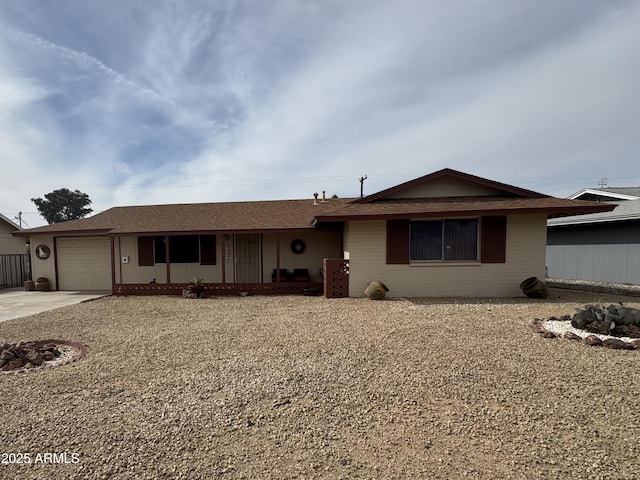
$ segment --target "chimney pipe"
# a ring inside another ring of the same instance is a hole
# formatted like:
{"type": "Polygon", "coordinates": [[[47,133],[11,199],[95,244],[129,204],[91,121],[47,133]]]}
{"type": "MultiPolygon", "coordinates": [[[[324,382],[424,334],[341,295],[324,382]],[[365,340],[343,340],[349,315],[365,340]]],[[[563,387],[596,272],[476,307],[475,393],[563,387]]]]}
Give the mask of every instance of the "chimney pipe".
{"type": "Polygon", "coordinates": [[[322,203],[325,203],[326,201],[326,192],[324,189],[322,192],[322,203]]]}
{"type": "Polygon", "coordinates": [[[315,193],[313,194],[314,198],[314,205],[318,205],[318,195],[320,194],[316,193],[315,193]]]}

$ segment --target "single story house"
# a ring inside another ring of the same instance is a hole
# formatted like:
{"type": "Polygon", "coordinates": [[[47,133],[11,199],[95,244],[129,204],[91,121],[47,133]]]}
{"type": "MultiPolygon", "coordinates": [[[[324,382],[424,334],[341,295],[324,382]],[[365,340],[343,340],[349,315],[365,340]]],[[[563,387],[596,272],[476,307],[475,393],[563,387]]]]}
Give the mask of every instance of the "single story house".
{"type": "Polygon", "coordinates": [[[18,225],[5,216],[0,213],[0,254],[25,254],[27,251],[24,239],[14,236],[13,234],[21,229],[18,225]]]}
{"type": "Polygon", "coordinates": [[[549,278],[632,284],[640,285],[640,187],[624,188],[605,187],[596,189],[584,189],[568,198],[572,199],[585,200],[607,203],[616,208],[611,211],[549,219],[548,223],[547,246],[547,274],[549,278]]]}
{"type": "Polygon", "coordinates": [[[0,290],[21,288],[25,280],[28,280],[31,275],[29,257],[27,254],[27,246],[24,238],[14,236],[14,233],[21,230],[20,226],[15,223],[5,216],[0,213],[0,290]]]}
{"type": "Polygon", "coordinates": [[[577,200],[560,199],[449,169],[444,169],[362,198],[290,200],[115,207],[91,217],[27,230],[17,233],[31,239],[34,275],[47,277],[54,288],[62,290],[110,290],[117,294],[178,294],[192,277],[201,277],[210,293],[293,293],[305,288],[324,289],[326,296],[360,296],[371,281],[380,280],[390,288],[389,296],[520,296],[519,283],[527,277],[545,275],[546,222],[549,217],[609,211],[614,205],[577,200]]]}

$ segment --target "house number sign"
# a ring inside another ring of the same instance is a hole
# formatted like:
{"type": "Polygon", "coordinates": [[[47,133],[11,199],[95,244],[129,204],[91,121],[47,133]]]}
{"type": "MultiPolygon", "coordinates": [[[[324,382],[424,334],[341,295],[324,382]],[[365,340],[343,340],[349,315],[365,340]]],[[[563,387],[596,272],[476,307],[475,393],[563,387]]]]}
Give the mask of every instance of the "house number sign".
{"type": "Polygon", "coordinates": [[[36,248],[36,254],[37,258],[44,260],[49,258],[50,254],[50,250],[48,246],[46,245],[38,245],[36,248]]]}

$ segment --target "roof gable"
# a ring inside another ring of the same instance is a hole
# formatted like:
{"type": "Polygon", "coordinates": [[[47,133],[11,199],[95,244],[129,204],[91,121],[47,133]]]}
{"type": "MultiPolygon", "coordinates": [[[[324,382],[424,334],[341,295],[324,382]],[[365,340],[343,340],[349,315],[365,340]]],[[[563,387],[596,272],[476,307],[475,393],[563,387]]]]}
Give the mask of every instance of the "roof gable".
{"type": "Polygon", "coordinates": [[[640,188],[613,188],[593,189],[585,188],[567,198],[571,199],[575,199],[595,201],[608,201],[631,200],[640,199],[640,188]]]}
{"type": "Polygon", "coordinates": [[[15,231],[20,230],[22,229],[15,223],[5,216],[1,214],[0,215],[0,223],[4,224],[9,227],[10,232],[11,231],[15,231]]]}
{"type": "Polygon", "coordinates": [[[532,198],[544,198],[548,196],[532,191],[490,180],[447,168],[441,170],[395,186],[356,200],[351,203],[369,203],[381,200],[388,200],[424,198],[442,198],[490,196],[532,198]]]}

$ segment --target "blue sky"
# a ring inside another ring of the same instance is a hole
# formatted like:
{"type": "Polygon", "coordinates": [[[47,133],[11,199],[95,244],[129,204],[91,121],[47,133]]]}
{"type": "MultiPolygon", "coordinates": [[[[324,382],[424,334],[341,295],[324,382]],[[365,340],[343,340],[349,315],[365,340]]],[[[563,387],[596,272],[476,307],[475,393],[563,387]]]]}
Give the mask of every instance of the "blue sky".
{"type": "Polygon", "coordinates": [[[376,0],[271,1],[123,0],[3,0],[0,4],[0,212],[13,219],[19,210],[29,227],[45,224],[30,199],[63,187],[88,192],[96,212],[118,205],[190,202],[311,198],[314,191],[347,197],[359,195],[359,177],[366,174],[365,194],[447,167],[556,196],[567,196],[585,187],[596,187],[604,174],[610,186],[640,186],[640,2],[589,0],[396,1],[376,0]]]}

